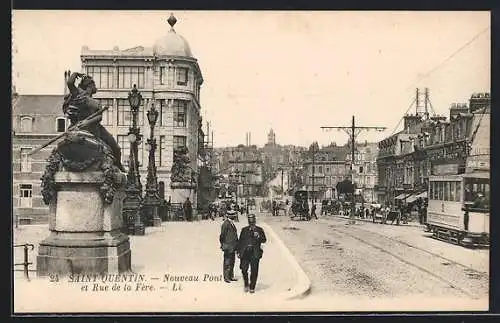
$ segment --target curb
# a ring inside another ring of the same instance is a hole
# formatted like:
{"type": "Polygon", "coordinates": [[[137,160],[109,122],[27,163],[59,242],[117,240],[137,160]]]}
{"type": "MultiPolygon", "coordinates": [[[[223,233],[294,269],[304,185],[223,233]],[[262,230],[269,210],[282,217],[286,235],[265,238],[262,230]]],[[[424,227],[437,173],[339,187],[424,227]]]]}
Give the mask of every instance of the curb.
{"type": "MultiPolygon", "coordinates": [[[[398,226],[408,227],[425,228],[425,225],[417,224],[402,224],[402,223],[398,226]]],[[[350,218],[338,215],[329,215],[327,216],[323,216],[322,218],[324,219],[328,217],[328,216],[337,218],[341,219],[345,219],[347,220],[350,218]]],[[[374,223],[372,220],[366,219],[355,218],[356,221],[368,222],[368,223],[380,224],[380,222],[376,222],[374,223]]]]}
{"type": "Polygon", "coordinates": [[[268,224],[264,222],[260,222],[261,226],[265,227],[266,232],[269,232],[270,234],[277,243],[282,250],[285,256],[292,266],[297,273],[298,277],[298,282],[292,289],[292,295],[287,295],[285,296],[287,300],[290,300],[303,298],[309,294],[311,290],[311,283],[309,278],[299,264],[291,252],[278,235],[268,224]]]}

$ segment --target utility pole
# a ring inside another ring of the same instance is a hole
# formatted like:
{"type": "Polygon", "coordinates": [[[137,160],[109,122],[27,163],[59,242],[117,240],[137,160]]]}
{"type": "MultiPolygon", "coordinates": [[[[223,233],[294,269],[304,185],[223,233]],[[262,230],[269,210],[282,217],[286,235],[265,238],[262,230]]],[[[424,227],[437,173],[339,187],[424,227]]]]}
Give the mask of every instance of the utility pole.
{"type": "MultiPolygon", "coordinates": [[[[338,129],[338,131],[342,130],[350,136],[351,148],[351,170],[350,168],[351,176],[351,182],[354,187],[354,174],[355,152],[355,140],[358,134],[364,130],[369,130],[384,131],[387,127],[365,126],[356,126],[355,121],[355,116],[352,116],[352,121],[351,126],[322,126],[321,129],[326,130],[338,129]]],[[[355,210],[355,195],[353,190],[351,202],[351,210],[349,224],[355,224],[355,220],[354,216],[355,210]]]]}
{"type": "Polygon", "coordinates": [[[314,192],[315,186],[315,152],[313,147],[312,154],[312,194],[311,199],[314,204],[315,201],[315,196],[314,192]]]}

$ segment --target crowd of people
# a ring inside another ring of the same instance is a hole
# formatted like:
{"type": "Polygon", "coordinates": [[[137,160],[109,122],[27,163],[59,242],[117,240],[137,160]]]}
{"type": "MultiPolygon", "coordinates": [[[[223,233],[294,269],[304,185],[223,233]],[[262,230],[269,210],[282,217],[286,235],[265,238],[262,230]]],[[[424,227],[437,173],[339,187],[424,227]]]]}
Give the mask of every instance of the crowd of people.
{"type": "MultiPolygon", "coordinates": [[[[406,203],[399,201],[383,205],[372,203],[373,204],[368,204],[355,205],[354,209],[355,215],[353,216],[364,219],[372,219],[373,222],[388,223],[389,220],[393,225],[395,221],[399,226],[400,222],[406,225],[415,213],[418,217],[418,221],[421,225],[426,223],[427,207],[427,203],[423,198],[413,203],[406,203]]],[[[351,202],[333,201],[323,200],[321,204],[321,215],[338,215],[350,217],[353,210],[351,202]]]]}
{"type": "Polygon", "coordinates": [[[224,200],[216,202],[210,203],[208,207],[207,217],[212,220],[215,220],[216,217],[222,217],[226,215],[238,221],[238,216],[241,215],[248,214],[250,207],[248,203],[242,202],[238,203],[232,199],[227,199],[229,200],[224,200]]]}

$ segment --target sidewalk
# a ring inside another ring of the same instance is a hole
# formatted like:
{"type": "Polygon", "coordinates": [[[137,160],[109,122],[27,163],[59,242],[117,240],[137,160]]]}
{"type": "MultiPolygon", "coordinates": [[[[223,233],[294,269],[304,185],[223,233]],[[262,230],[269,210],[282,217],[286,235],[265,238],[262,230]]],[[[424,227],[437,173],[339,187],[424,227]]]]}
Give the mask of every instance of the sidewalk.
{"type": "MultiPolygon", "coordinates": [[[[219,217],[216,221],[207,220],[196,222],[166,222],[160,227],[147,227],[145,236],[130,236],[132,255],[132,272],[143,275],[144,291],[129,292],[123,291],[111,291],[113,283],[105,283],[98,281],[99,289],[109,289],[105,291],[92,291],[95,282],[68,282],[68,278],[61,278],[59,282],[51,282],[46,278],[36,278],[35,272],[29,275],[34,277],[31,282],[26,281],[20,272],[15,274],[14,303],[14,311],[19,312],[157,312],[253,311],[274,311],[282,309],[284,301],[306,294],[310,287],[310,282],[286,247],[269,226],[257,219],[257,223],[264,228],[268,241],[263,246],[264,254],[260,264],[259,276],[255,294],[244,293],[241,273],[238,258],[235,265],[235,275],[238,281],[227,284],[222,279],[222,256],[218,239],[222,221],[219,217]],[[88,285],[89,291],[82,291],[83,285],[88,285]],[[179,282],[180,278],[188,281],[179,282]]],[[[31,242],[36,245],[36,250],[30,253],[30,261],[36,262],[38,242],[48,235],[48,225],[31,225],[15,229],[14,239],[15,243],[31,242]]],[[[246,223],[246,219],[240,216],[241,222],[236,223],[239,232],[246,223]]],[[[15,250],[16,261],[23,251],[15,250]]],[[[132,288],[138,288],[137,282],[131,282],[132,288]]],[[[125,283],[121,282],[121,289],[125,283]]]]}

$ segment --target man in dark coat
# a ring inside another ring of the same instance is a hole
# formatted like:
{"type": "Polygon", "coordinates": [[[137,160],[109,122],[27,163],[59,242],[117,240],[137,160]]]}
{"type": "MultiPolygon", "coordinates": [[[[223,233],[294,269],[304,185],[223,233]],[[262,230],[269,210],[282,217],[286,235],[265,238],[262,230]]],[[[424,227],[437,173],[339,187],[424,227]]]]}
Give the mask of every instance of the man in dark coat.
{"type": "Polygon", "coordinates": [[[267,240],[264,231],[261,227],[256,226],[256,219],[254,214],[248,214],[248,221],[249,225],[241,229],[240,237],[237,248],[238,257],[240,258],[240,268],[242,271],[244,282],[244,288],[245,292],[254,293],[258,275],[259,267],[259,262],[262,256],[263,252],[261,248],[261,243],[265,243],[267,240]],[[249,266],[251,270],[250,276],[250,280],[249,282],[248,272],[249,266]]]}
{"type": "Polygon", "coordinates": [[[187,197],[186,200],[183,205],[184,215],[186,221],[192,221],[192,205],[189,199],[189,197],[187,197]]]}
{"type": "Polygon", "coordinates": [[[316,214],[316,205],[313,201],[311,209],[311,213],[310,217],[312,218],[314,215],[315,219],[319,219],[318,218],[316,214]]]}
{"type": "Polygon", "coordinates": [[[234,274],[235,254],[238,242],[237,230],[234,222],[230,219],[226,213],[224,213],[224,220],[221,227],[221,233],[219,239],[220,243],[220,247],[223,252],[223,275],[225,283],[229,283],[232,281],[236,281],[234,274]]]}

